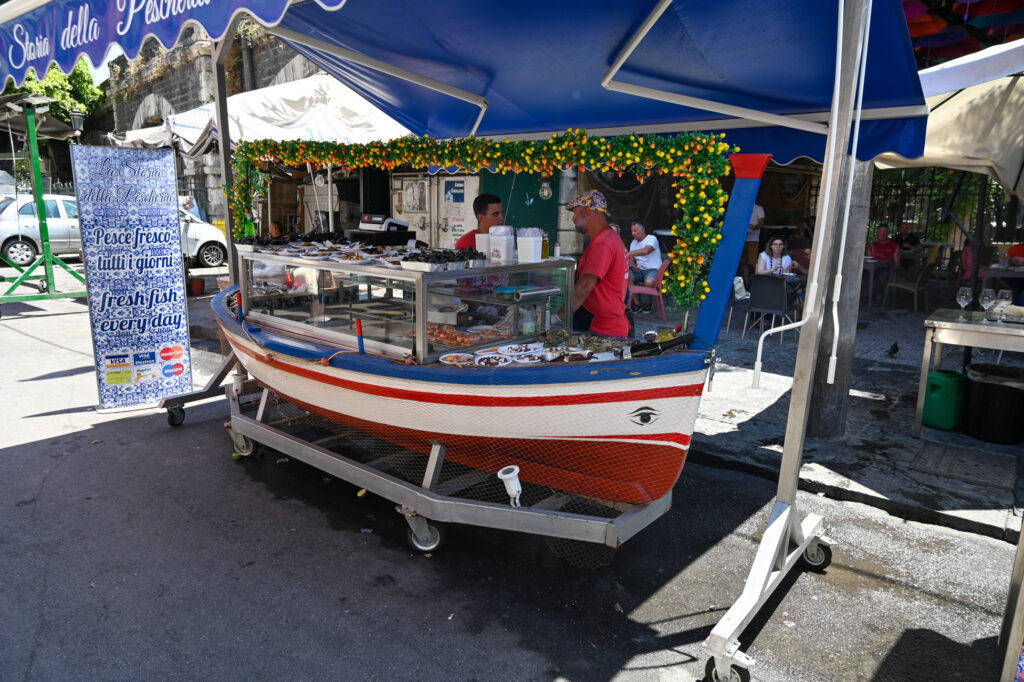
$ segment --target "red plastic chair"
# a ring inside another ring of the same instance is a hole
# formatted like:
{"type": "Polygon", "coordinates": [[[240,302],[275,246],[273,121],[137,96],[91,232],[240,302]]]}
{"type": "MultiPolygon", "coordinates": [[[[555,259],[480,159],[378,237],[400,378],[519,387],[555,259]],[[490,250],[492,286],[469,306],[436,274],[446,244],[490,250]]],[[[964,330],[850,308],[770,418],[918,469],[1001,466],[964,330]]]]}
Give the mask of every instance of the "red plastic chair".
{"type": "Polygon", "coordinates": [[[657,273],[653,287],[648,287],[641,285],[630,284],[628,290],[630,305],[634,302],[633,297],[636,295],[648,295],[656,298],[659,316],[662,321],[667,320],[664,304],[662,290],[662,284],[665,273],[671,262],[672,261],[665,259],[662,263],[657,273]]]}

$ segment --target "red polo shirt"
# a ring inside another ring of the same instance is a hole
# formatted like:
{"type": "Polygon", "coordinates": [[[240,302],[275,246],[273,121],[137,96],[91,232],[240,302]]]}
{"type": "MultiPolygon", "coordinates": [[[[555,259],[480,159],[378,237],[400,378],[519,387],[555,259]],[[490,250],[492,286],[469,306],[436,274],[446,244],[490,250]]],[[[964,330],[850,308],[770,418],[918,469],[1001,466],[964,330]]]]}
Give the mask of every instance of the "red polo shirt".
{"type": "Polygon", "coordinates": [[[899,245],[895,242],[890,240],[885,242],[876,241],[870,245],[870,253],[871,257],[881,260],[894,260],[896,254],[899,250],[899,245]]]}
{"type": "Polygon", "coordinates": [[[613,229],[604,229],[592,241],[580,260],[577,270],[577,279],[586,274],[592,274],[598,278],[598,283],[583,303],[583,307],[594,315],[590,332],[619,337],[628,336],[629,324],[625,314],[625,303],[628,266],[623,242],[613,229]]]}
{"type": "Polygon", "coordinates": [[[466,233],[456,242],[455,247],[456,250],[468,248],[476,249],[476,236],[479,230],[475,229],[466,233]]]}

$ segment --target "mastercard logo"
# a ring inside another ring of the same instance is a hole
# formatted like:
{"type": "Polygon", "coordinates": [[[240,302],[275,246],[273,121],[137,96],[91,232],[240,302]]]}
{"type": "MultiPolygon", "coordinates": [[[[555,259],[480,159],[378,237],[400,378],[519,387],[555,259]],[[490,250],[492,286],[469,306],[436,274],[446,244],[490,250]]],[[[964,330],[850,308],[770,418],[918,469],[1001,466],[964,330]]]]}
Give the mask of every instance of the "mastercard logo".
{"type": "Polygon", "coordinates": [[[165,361],[182,358],[183,356],[183,348],[180,346],[169,346],[161,349],[160,354],[161,359],[165,361]]]}

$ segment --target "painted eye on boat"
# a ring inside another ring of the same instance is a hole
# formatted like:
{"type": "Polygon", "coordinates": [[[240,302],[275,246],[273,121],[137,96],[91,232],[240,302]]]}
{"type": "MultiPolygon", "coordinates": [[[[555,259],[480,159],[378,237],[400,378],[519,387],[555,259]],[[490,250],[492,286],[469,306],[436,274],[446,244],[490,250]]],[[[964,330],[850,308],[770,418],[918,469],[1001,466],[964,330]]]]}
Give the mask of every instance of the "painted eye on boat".
{"type": "Polygon", "coordinates": [[[654,423],[660,415],[658,411],[653,408],[646,406],[635,409],[630,415],[630,420],[637,425],[645,426],[654,423]]]}

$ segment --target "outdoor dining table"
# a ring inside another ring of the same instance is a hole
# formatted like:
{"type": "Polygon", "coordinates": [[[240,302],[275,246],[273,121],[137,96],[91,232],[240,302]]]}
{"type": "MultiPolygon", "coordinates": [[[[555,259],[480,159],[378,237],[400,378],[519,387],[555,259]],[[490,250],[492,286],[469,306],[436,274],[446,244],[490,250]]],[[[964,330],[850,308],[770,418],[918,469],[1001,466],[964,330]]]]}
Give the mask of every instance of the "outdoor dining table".
{"type": "Polygon", "coordinates": [[[895,263],[891,260],[880,260],[869,257],[865,257],[863,266],[864,270],[867,274],[868,294],[867,306],[869,310],[872,306],[873,300],[873,289],[876,270],[894,269],[895,263]]]}
{"type": "Polygon", "coordinates": [[[983,288],[991,288],[991,283],[995,280],[1003,279],[1024,278],[1024,266],[1009,266],[1005,267],[995,266],[991,266],[984,270],[982,274],[983,288]]]}
{"type": "Polygon", "coordinates": [[[925,340],[915,417],[914,437],[919,439],[922,428],[922,420],[927,387],[928,372],[941,364],[942,346],[946,344],[1012,351],[1024,352],[1024,324],[1008,323],[984,322],[984,312],[965,312],[966,321],[960,321],[961,311],[953,309],[938,309],[925,322],[925,340]]]}

